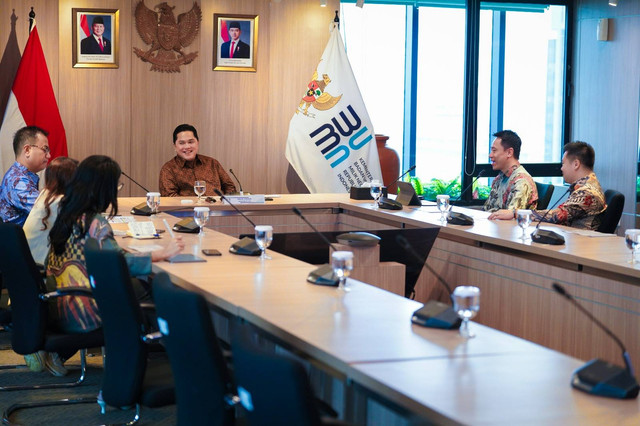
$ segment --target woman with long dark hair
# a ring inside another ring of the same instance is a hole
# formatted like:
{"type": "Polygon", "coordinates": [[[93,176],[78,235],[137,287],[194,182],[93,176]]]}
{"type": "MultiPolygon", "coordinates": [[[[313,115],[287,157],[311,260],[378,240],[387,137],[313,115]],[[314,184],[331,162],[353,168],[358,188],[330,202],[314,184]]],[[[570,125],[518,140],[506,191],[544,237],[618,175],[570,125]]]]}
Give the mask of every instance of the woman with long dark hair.
{"type": "MultiPolygon", "coordinates": [[[[107,218],[101,214],[108,210],[108,218],[113,217],[117,212],[117,192],[121,170],[118,164],[108,156],[94,155],[87,158],[80,163],[61,201],[58,216],[49,234],[50,250],[47,259],[47,287],[52,288],[62,288],[72,286],[82,286],[91,289],[85,265],[84,246],[88,238],[95,238],[103,250],[122,250],[117,244],[107,218]]],[[[50,320],[59,328],[67,332],[87,332],[101,327],[101,320],[97,306],[93,299],[85,296],[58,298],[50,320]]],[[[124,253],[132,277],[151,274],[151,262],[164,260],[180,252],[184,247],[182,240],[178,238],[173,240],[165,247],[152,252],[138,254],[124,253]]],[[[136,279],[132,284],[137,294],[143,294],[145,289],[135,288],[141,284],[136,279]]],[[[53,360],[59,367],[65,368],[59,360],[53,360]]]]}
{"type": "Polygon", "coordinates": [[[74,159],[66,157],[56,157],[47,167],[44,174],[45,182],[44,188],[40,193],[23,227],[31,252],[35,261],[43,265],[49,248],[48,237],[51,226],[55,221],[58,215],[59,201],[63,196],[68,185],[78,165],[78,161],[74,159]]]}

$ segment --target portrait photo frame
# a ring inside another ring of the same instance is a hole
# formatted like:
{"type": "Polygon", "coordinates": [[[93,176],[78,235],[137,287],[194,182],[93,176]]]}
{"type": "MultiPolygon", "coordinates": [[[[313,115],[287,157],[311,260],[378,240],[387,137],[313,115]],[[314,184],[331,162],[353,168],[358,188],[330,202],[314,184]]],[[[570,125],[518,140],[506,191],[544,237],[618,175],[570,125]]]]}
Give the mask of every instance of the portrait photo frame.
{"type": "Polygon", "coordinates": [[[258,27],[259,19],[258,15],[214,14],[213,55],[213,71],[220,71],[256,72],[257,69],[256,64],[258,40],[258,27]],[[231,47],[232,45],[234,50],[230,53],[231,47]]]}
{"type": "Polygon", "coordinates": [[[119,68],[119,9],[72,8],[72,64],[74,68],[119,68]]]}

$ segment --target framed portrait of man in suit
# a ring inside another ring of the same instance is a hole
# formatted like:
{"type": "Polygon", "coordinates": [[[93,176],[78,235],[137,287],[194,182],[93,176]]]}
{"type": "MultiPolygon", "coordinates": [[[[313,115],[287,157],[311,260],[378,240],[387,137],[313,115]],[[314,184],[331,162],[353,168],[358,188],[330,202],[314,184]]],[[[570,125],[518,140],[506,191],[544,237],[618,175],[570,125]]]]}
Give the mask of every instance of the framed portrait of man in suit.
{"type": "Polygon", "coordinates": [[[72,55],[74,68],[118,68],[119,11],[115,9],[86,9],[72,8],[72,55]]]}
{"type": "Polygon", "coordinates": [[[242,15],[214,14],[214,35],[213,70],[218,71],[243,71],[256,72],[256,67],[257,48],[258,40],[258,15],[242,15]]]}

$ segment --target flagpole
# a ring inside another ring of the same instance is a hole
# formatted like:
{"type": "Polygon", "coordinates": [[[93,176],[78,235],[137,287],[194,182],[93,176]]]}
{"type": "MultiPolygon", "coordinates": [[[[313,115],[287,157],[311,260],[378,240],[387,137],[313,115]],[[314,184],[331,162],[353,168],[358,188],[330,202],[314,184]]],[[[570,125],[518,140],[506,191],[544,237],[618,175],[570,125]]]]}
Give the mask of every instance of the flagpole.
{"type": "Polygon", "coordinates": [[[35,21],[35,17],[36,15],[32,6],[29,15],[29,31],[30,33],[32,29],[35,21]]]}

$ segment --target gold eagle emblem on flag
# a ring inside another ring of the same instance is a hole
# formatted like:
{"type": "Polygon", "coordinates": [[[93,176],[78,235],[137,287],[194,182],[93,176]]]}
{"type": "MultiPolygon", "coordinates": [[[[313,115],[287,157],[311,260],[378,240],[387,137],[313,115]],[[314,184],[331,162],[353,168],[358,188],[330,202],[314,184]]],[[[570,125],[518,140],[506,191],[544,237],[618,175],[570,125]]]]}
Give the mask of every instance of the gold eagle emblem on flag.
{"type": "Polygon", "coordinates": [[[331,80],[327,74],[323,74],[322,79],[318,81],[318,73],[316,68],[313,75],[312,80],[308,85],[308,89],[305,95],[302,99],[296,112],[297,113],[302,112],[305,116],[314,117],[316,116],[308,111],[309,107],[313,106],[316,110],[325,111],[331,109],[340,101],[342,95],[335,97],[324,90],[331,82],[331,80]]]}

